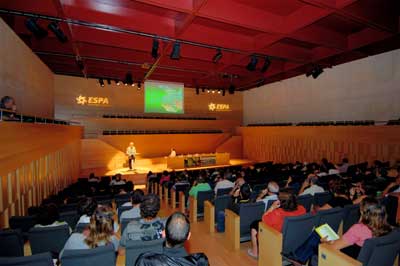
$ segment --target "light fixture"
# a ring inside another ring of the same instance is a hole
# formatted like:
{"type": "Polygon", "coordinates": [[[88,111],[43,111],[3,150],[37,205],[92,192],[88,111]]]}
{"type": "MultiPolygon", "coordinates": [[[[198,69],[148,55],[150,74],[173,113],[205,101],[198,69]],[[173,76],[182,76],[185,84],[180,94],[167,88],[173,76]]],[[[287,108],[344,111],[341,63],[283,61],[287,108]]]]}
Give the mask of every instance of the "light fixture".
{"type": "Polygon", "coordinates": [[[232,84],[231,84],[228,89],[229,94],[234,94],[235,93],[235,89],[236,89],[234,85],[232,84]]]}
{"type": "Polygon", "coordinates": [[[222,96],[225,96],[225,89],[222,89],[222,96]]]}
{"type": "Polygon", "coordinates": [[[219,88],[217,92],[219,94],[221,94],[221,90],[219,88]]]}
{"type": "Polygon", "coordinates": [[[205,88],[204,87],[201,89],[203,93],[205,92],[205,88]]]}
{"type": "Polygon", "coordinates": [[[208,89],[207,92],[208,93],[212,92],[208,89]]]}
{"type": "Polygon", "coordinates": [[[316,79],[324,72],[322,68],[323,67],[316,65],[318,66],[312,67],[314,68],[310,71],[306,73],[306,75],[307,77],[311,76],[315,79],[316,79]]]}
{"type": "Polygon", "coordinates": [[[133,78],[131,73],[127,73],[125,77],[125,83],[126,87],[128,85],[133,85],[134,87],[133,82],[133,78]]]}
{"type": "Polygon", "coordinates": [[[215,90],[212,90],[212,93],[215,94],[215,90]]]}
{"type": "Polygon", "coordinates": [[[220,49],[217,49],[216,53],[213,58],[213,63],[217,63],[222,57],[222,53],[220,49]]]}
{"type": "Polygon", "coordinates": [[[141,90],[141,82],[139,81],[137,85],[137,90],[141,90]]]}
{"type": "Polygon", "coordinates": [[[199,87],[197,85],[196,87],[196,95],[199,95],[200,91],[199,87]]]}
{"type": "Polygon", "coordinates": [[[59,26],[60,25],[56,22],[52,22],[48,24],[48,29],[53,32],[53,33],[61,43],[65,43],[68,42],[68,38],[67,37],[59,26]]]}
{"type": "Polygon", "coordinates": [[[42,39],[46,37],[48,34],[48,32],[42,27],[37,23],[37,19],[35,18],[30,18],[25,21],[25,25],[30,32],[38,39],[42,39]]]}
{"type": "Polygon", "coordinates": [[[119,86],[121,83],[119,80],[114,80],[117,86],[119,86]]]}
{"type": "Polygon", "coordinates": [[[250,61],[247,66],[246,65],[247,70],[251,71],[255,71],[258,61],[258,58],[254,55],[252,55],[250,59],[250,61]]]}
{"type": "Polygon", "coordinates": [[[110,85],[111,85],[111,79],[109,78],[107,78],[107,84],[110,85]]]}
{"type": "Polygon", "coordinates": [[[106,86],[104,84],[104,82],[103,78],[100,78],[99,81],[100,86],[102,87],[106,86]]]}
{"type": "Polygon", "coordinates": [[[266,57],[263,65],[261,69],[261,72],[264,73],[267,71],[271,64],[271,62],[269,58],[267,57],[266,57]]]}
{"type": "Polygon", "coordinates": [[[175,43],[174,41],[173,47],[171,52],[170,57],[172,60],[179,60],[180,58],[180,43],[176,41],[175,43]]]}
{"type": "Polygon", "coordinates": [[[159,41],[155,38],[154,37],[152,46],[152,50],[151,54],[154,59],[157,59],[159,55],[158,53],[159,45],[159,41]]]}

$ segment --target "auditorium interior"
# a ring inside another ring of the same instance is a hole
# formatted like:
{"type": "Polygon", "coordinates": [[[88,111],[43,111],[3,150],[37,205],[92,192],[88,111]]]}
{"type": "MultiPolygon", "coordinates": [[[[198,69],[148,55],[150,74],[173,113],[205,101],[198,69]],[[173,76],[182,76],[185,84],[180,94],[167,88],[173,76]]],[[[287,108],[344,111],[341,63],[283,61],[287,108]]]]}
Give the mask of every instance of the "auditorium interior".
{"type": "Polygon", "coordinates": [[[0,266],[94,266],[187,266],[280,266],[284,265],[337,266],[399,266],[400,240],[400,0],[43,0],[39,1],[1,0],[0,8],[0,266]]]}

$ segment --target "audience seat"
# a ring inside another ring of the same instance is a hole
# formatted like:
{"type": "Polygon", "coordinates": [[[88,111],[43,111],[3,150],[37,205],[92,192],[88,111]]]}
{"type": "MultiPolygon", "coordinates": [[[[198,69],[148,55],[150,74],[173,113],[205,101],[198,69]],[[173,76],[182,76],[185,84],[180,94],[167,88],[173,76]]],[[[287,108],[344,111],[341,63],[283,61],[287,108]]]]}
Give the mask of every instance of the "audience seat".
{"type": "Polygon", "coordinates": [[[24,242],[22,234],[20,230],[6,229],[0,231],[0,257],[17,257],[24,256],[24,242]]]}
{"type": "Polygon", "coordinates": [[[314,205],[321,206],[322,206],[329,202],[332,198],[332,194],[329,192],[323,192],[319,193],[315,193],[314,196],[314,205]]]}
{"type": "Polygon", "coordinates": [[[224,189],[219,189],[217,190],[216,197],[222,196],[228,194],[232,191],[232,188],[222,188],[224,189]]]}
{"type": "Polygon", "coordinates": [[[118,216],[118,223],[120,223],[120,218],[122,213],[125,211],[129,210],[133,208],[133,206],[122,206],[118,207],[117,218],[118,216]]]}
{"type": "Polygon", "coordinates": [[[71,204],[67,204],[59,206],[58,208],[60,212],[64,212],[77,211],[78,205],[78,203],[69,203],[71,204]]]}
{"type": "Polygon", "coordinates": [[[78,223],[75,228],[75,232],[80,233],[82,233],[89,225],[89,223],[78,223]]]}
{"type": "Polygon", "coordinates": [[[178,202],[179,204],[179,196],[180,192],[184,193],[185,194],[187,193],[190,187],[190,186],[188,183],[187,185],[183,184],[181,185],[177,185],[176,184],[175,189],[171,189],[171,202],[172,208],[176,208],[177,204],[178,202]]]}
{"type": "Polygon", "coordinates": [[[11,229],[20,229],[25,239],[28,235],[28,231],[36,224],[36,216],[12,216],[9,220],[9,225],[11,229]]]}
{"type": "Polygon", "coordinates": [[[318,211],[316,215],[316,226],[318,226],[326,223],[337,233],[339,233],[339,229],[343,219],[344,210],[340,207],[336,207],[336,208],[318,211]]]}
{"type": "Polygon", "coordinates": [[[78,213],[75,211],[71,211],[67,212],[64,212],[60,213],[60,221],[64,221],[68,223],[72,230],[74,230],[77,223],[79,219],[78,213]]]}
{"type": "Polygon", "coordinates": [[[131,201],[131,195],[129,194],[117,194],[119,195],[115,195],[114,198],[117,209],[118,208],[125,203],[131,201]]]}
{"type": "Polygon", "coordinates": [[[63,255],[61,258],[61,265],[64,266],[115,266],[116,262],[116,254],[114,248],[112,244],[105,246],[101,246],[93,249],[77,250],[64,250],[63,255]]]}
{"type": "Polygon", "coordinates": [[[29,234],[29,240],[32,254],[37,254],[45,252],[51,252],[56,254],[60,252],[63,248],[70,235],[70,229],[68,225],[59,225],[61,226],[43,227],[37,227],[30,229],[29,234]]]}
{"type": "Polygon", "coordinates": [[[231,250],[238,250],[240,247],[240,242],[248,241],[251,239],[250,232],[250,226],[252,222],[256,221],[261,219],[265,209],[265,204],[262,202],[258,202],[252,203],[241,204],[239,210],[239,214],[237,214],[231,210],[227,209],[225,211],[226,215],[225,222],[225,238],[224,242],[226,247],[231,250]]]}
{"type": "Polygon", "coordinates": [[[319,252],[318,265],[321,266],[342,265],[351,266],[393,266],[395,261],[399,254],[400,250],[400,231],[393,231],[393,232],[385,236],[366,240],[356,260],[350,257],[338,250],[333,249],[329,244],[321,244],[319,247],[319,252]]]}
{"type": "Polygon", "coordinates": [[[134,220],[138,220],[142,218],[125,218],[123,219],[122,219],[120,223],[121,231],[121,235],[122,235],[125,229],[130,222],[134,220]]]}
{"type": "Polygon", "coordinates": [[[260,222],[259,227],[258,239],[259,243],[259,253],[258,266],[282,266],[282,262],[284,258],[284,254],[289,254],[302,244],[309,236],[312,232],[315,226],[315,217],[309,213],[302,216],[290,217],[285,218],[284,224],[282,229],[282,233],[269,226],[262,222],[260,222]]]}
{"type": "Polygon", "coordinates": [[[44,253],[43,253],[30,256],[20,257],[0,257],[0,265],[3,266],[54,266],[54,265],[51,254],[48,252],[44,253]]]}
{"type": "Polygon", "coordinates": [[[189,214],[189,218],[191,222],[197,222],[198,217],[203,217],[204,215],[204,202],[207,200],[212,200],[214,197],[214,193],[211,189],[210,191],[202,191],[198,192],[197,197],[197,199],[191,196],[189,198],[189,205],[190,209],[189,214]]]}
{"type": "Polygon", "coordinates": [[[204,202],[204,222],[205,220],[207,230],[211,233],[215,232],[215,225],[217,216],[220,211],[225,211],[226,207],[227,209],[231,200],[231,196],[229,195],[223,195],[215,198],[216,199],[212,202],[208,200],[204,202]]]}
{"type": "Polygon", "coordinates": [[[161,239],[150,241],[128,241],[126,246],[125,259],[125,266],[134,266],[137,259],[141,254],[146,252],[161,253],[163,252],[163,244],[164,240],[162,237],[161,239]]]}
{"type": "Polygon", "coordinates": [[[306,194],[308,195],[301,195],[297,197],[297,203],[301,205],[306,209],[307,213],[310,212],[313,202],[314,199],[312,195],[306,194]]]}
{"type": "Polygon", "coordinates": [[[355,205],[348,205],[344,207],[343,214],[343,233],[347,232],[347,231],[350,227],[358,222],[360,218],[360,208],[359,204],[355,205]]]}

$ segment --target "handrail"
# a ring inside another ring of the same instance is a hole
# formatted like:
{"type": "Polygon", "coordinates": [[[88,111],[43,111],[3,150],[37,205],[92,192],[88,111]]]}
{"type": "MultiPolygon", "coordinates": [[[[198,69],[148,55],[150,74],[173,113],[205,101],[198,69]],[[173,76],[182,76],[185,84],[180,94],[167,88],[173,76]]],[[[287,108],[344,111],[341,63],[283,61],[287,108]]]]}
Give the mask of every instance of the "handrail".
{"type": "Polygon", "coordinates": [[[305,122],[291,123],[293,122],[271,123],[251,123],[246,126],[249,127],[256,127],[279,126],[363,126],[386,125],[400,125],[400,119],[396,120],[379,121],[371,120],[361,120],[335,121],[331,121],[305,122]]]}
{"type": "Polygon", "coordinates": [[[56,124],[67,125],[74,124],[74,122],[65,120],[51,118],[28,115],[20,113],[18,113],[15,111],[0,108],[0,121],[7,122],[33,123],[52,124],[56,124]],[[12,119],[8,116],[12,114],[12,119]]]}

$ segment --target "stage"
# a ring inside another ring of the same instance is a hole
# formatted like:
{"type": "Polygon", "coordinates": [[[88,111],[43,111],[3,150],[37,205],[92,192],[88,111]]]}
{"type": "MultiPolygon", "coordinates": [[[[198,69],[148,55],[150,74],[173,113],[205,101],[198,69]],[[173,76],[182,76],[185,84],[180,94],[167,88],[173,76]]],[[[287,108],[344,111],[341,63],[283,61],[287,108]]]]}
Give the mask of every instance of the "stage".
{"type": "MultiPolygon", "coordinates": [[[[164,171],[164,170],[171,171],[173,170],[168,168],[167,167],[166,157],[161,157],[157,158],[143,158],[136,160],[134,167],[136,169],[130,171],[128,167],[124,167],[116,169],[99,168],[83,169],[81,172],[81,176],[84,177],[89,176],[89,174],[93,172],[97,176],[101,176],[114,175],[119,173],[122,174],[124,179],[131,181],[135,184],[140,185],[146,184],[146,177],[148,172],[151,171],[154,173],[160,173],[164,171]]],[[[217,165],[202,167],[197,167],[187,169],[189,170],[194,170],[214,168],[218,168],[230,166],[236,166],[240,165],[244,166],[253,164],[254,162],[250,160],[242,159],[230,159],[229,165],[217,165]]],[[[175,171],[181,171],[185,169],[175,169],[175,171]]]]}

